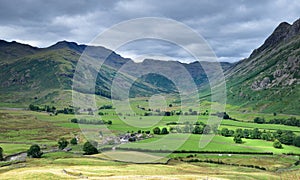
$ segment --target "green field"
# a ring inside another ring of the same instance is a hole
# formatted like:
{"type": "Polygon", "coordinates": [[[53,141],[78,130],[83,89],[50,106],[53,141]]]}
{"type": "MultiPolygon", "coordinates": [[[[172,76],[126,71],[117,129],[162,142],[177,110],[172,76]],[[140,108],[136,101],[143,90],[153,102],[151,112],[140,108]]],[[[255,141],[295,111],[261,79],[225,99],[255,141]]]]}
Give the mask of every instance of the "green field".
{"type": "Polygon", "coordinates": [[[275,149],[273,146],[273,142],[266,141],[260,140],[247,139],[243,139],[244,142],[241,144],[235,144],[232,137],[215,136],[212,140],[207,146],[203,148],[199,148],[199,142],[201,138],[201,135],[189,134],[170,134],[168,135],[159,135],[155,137],[135,143],[131,143],[122,145],[119,147],[129,148],[159,150],[175,150],[171,147],[176,147],[180,142],[184,143],[178,148],[178,150],[195,151],[206,151],[217,152],[221,151],[228,152],[274,152],[275,154],[290,153],[299,153],[300,151],[299,147],[283,145],[283,149],[275,149]]]}
{"type": "MultiPolygon", "coordinates": [[[[110,151],[91,156],[83,156],[82,148],[88,134],[97,137],[101,130],[105,136],[111,133],[118,135],[130,132],[151,130],[155,127],[172,127],[172,125],[166,126],[170,122],[178,122],[180,116],[134,116],[125,112],[118,117],[114,109],[99,110],[107,114],[103,116],[90,116],[83,114],[78,116],[63,114],[53,115],[43,112],[37,112],[20,109],[2,108],[0,112],[0,126],[6,128],[1,128],[0,139],[0,146],[4,151],[4,156],[26,151],[31,144],[39,144],[46,151],[57,147],[57,140],[62,137],[69,140],[75,136],[79,136],[79,144],[74,146],[69,145],[72,149],[71,153],[60,152],[44,154],[41,159],[26,159],[26,162],[15,162],[8,166],[0,167],[0,179],[22,178],[26,179],[43,178],[71,179],[76,178],[98,178],[110,176],[116,178],[175,178],[192,179],[209,177],[234,179],[243,177],[243,179],[279,179],[283,177],[295,179],[299,170],[298,166],[292,165],[300,158],[296,156],[286,156],[282,153],[300,153],[299,147],[283,145],[283,149],[275,149],[271,141],[248,139],[243,138],[243,144],[235,144],[232,137],[225,137],[217,135],[203,148],[199,148],[199,142],[205,135],[171,133],[167,135],[155,135],[151,138],[133,143],[128,143],[116,146],[123,148],[158,150],[175,150],[215,152],[215,154],[198,153],[192,157],[187,153],[161,153],[153,152],[145,153],[130,151],[110,151]],[[74,124],[69,121],[74,117],[92,120],[111,120],[113,125],[74,124]],[[161,164],[135,164],[131,162],[139,161],[144,158],[158,159],[154,162],[161,164]],[[192,159],[197,159],[202,161],[209,160],[216,162],[221,160],[225,165],[201,162],[187,162],[192,159]],[[275,155],[256,155],[234,154],[234,152],[241,153],[250,153],[273,152],[275,155]],[[126,162],[115,162],[116,153],[121,153],[121,156],[129,158],[126,162]],[[248,165],[253,165],[265,168],[266,170],[244,167],[248,165]],[[283,170],[279,174],[272,171],[283,170]],[[240,166],[232,166],[227,164],[236,164],[240,166]],[[222,156],[218,155],[222,151],[222,156]]],[[[253,124],[253,117],[263,117],[267,119],[273,119],[273,114],[264,114],[252,112],[238,112],[235,106],[228,106],[228,114],[240,121],[222,120],[219,130],[226,127],[232,131],[238,128],[247,129],[259,128],[260,130],[275,131],[279,129],[290,130],[297,134],[300,133],[299,127],[269,124],[253,124]]],[[[139,106],[147,108],[148,102],[143,98],[132,99],[132,107],[136,114],[144,114],[146,111],[136,107],[139,106]]],[[[197,116],[183,115],[181,122],[191,122],[199,121],[207,124],[208,116],[203,115],[197,116]]],[[[198,112],[204,112],[211,104],[205,101],[198,112]]],[[[167,103],[173,103],[169,110],[178,110],[178,105],[170,99],[167,103]]],[[[97,106],[110,104],[104,98],[97,106]]],[[[276,117],[287,118],[291,115],[280,114],[276,117]]],[[[1,162],[0,166],[7,164],[9,162],[1,162]]],[[[185,107],[184,112],[190,110],[185,107]]],[[[113,147],[106,145],[102,147],[113,147]]],[[[212,116],[213,120],[217,118],[212,116]]]]}

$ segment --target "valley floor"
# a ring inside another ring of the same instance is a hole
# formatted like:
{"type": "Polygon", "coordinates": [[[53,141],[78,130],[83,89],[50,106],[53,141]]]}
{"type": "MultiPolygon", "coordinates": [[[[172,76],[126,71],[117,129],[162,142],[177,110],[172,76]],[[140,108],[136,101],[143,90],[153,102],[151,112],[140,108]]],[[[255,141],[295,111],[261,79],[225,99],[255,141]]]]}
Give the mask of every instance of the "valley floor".
{"type": "MultiPolygon", "coordinates": [[[[96,155],[88,156],[83,155],[82,146],[86,141],[85,137],[82,133],[82,128],[87,129],[91,132],[99,133],[100,125],[85,124],[81,125],[69,122],[75,116],[71,115],[59,114],[56,116],[43,112],[37,112],[20,109],[1,109],[0,114],[0,145],[3,149],[4,156],[8,156],[20,152],[26,152],[32,144],[39,144],[45,152],[57,147],[57,139],[64,137],[69,140],[75,136],[80,137],[79,145],[69,146],[72,148],[71,152],[56,152],[46,153],[39,159],[25,158],[9,162],[7,161],[0,161],[0,179],[114,179],[290,179],[300,179],[300,166],[294,164],[299,160],[299,156],[295,155],[284,155],[288,153],[300,154],[300,148],[293,146],[283,145],[283,149],[276,149],[272,146],[273,142],[254,139],[243,139],[243,144],[235,144],[232,137],[215,136],[208,146],[202,150],[209,151],[221,151],[224,153],[221,157],[219,153],[176,153],[165,155],[161,153],[153,153],[147,156],[165,156],[157,162],[150,164],[141,164],[118,162],[106,157],[107,153],[101,153],[96,155]],[[263,154],[242,154],[250,152],[256,153],[267,152],[275,153],[273,155],[263,154]],[[229,156],[229,152],[233,151],[241,154],[233,154],[229,156]],[[218,164],[219,161],[224,164],[218,164]]],[[[199,139],[203,135],[195,134],[188,134],[170,133],[167,139],[164,135],[154,135],[154,137],[134,143],[129,143],[118,146],[125,148],[137,148],[146,147],[150,150],[158,150],[168,148],[177,143],[179,139],[184,139],[188,136],[186,142],[177,150],[199,150],[199,139]],[[150,146],[144,146],[143,143],[150,143],[163,140],[161,144],[150,146]]],[[[236,110],[229,113],[242,121],[223,120],[219,129],[224,127],[234,130],[238,128],[254,128],[265,129],[268,131],[274,131],[280,129],[292,130],[297,136],[300,132],[298,127],[279,125],[274,125],[256,124],[250,121],[257,116],[264,116],[267,120],[273,118],[273,114],[245,113],[240,113],[236,110]]],[[[110,110],[106,110],[107,115],[102,117],[105,120],[112,120],[112,124],[108,128],[114,132],[138,131],[139,128],[130,126],[126,124],[110,110]]],[[[165,117],[155,126],[165,127],[166,123],[176,121],[176,116],[165,117]]],[[[159,117],[155,116],[142,116],[143,121],[151,121],[159,117]]],[[[138,157],[141,152],[128,152],[127,157],[138,157]]],[[[201,115],[197,120],[206,123],[207,117],[201,115]]],[[[286,118],[290,116],[281,114],[276,117],[286,118]]],[[[188,121],[192,116],[183,117],[188,121]]],[[[141,130],[152,130],[151,128],[141,130]]],[[[131,118],[131,116],[126,116],[126,118],[131,118]]]]}

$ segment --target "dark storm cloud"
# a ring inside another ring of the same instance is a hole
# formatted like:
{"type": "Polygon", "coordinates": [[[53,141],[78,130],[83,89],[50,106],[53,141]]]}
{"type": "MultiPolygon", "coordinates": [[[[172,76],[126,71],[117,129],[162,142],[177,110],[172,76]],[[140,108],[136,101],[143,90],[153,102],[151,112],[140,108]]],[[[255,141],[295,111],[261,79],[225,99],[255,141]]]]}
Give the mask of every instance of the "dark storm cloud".
{"type": "MultiPolygon", "coordinates": [[[[291,23],[300,17],[299,9],[300,5],[297,0],[291,1],[278,0],[262,1],[242,1],[232,0],[220,1],[216,0],[202,1],[195,0],[191,1],[176,0],[170,1],[153,0],[149,1],[136,0],[130,1],[103,1],[93,0],[83,1],[79,0],[65,1],[49,1],[27,0],[20,1],[8,0],[1,0],[0,5],[0,39],[11,40],[15,40],[37,46],[45,47],[64,39],[81,43],[88,43],[96,36],[111,26],[124,20],[148,16],[170,18],[186,24],[191,27],[206,39],[220,60],[231,61],[235,61],[248,56],[254,48],[258,48],[280,22],[285,21],[291,23]]],[[[172,45],[160,42],[157,44],[146,42],[133,43],[120,49],[119,52],[130,57],[142,57],[146,54],[155,54],[163,59],[170,58],[186,61],[191,60],[187,53],[172,45]],[[165,54],[166,58],[162,58],[165,54]]]]}

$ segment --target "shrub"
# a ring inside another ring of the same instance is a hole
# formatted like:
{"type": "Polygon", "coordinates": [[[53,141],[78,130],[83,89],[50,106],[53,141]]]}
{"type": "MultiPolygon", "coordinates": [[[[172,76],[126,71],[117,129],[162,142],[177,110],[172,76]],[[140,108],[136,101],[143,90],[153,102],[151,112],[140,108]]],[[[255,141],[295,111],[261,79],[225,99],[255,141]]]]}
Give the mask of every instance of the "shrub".
{"type": "Polygon", "coordinates": [[[273,144],[273,147],[276,148],[282,148],[282,145],[280,141],[276,139],[275,140],[273,144]]]}
{"type": "Polygon", "coordinates": [[[238,135],[234,136],[234,139],[233,139],[235,143],[241,144],[242,142],[242,138],[239,136],[238,135]]]}
{"type": "Polygon", "coordinates": [[[33,144],[27,152],[27,156],[33,158],[40,158],[42,156],[43,152],[41,152],[41,150],[39,146],[35,144],[34,146],[33,144]]]}

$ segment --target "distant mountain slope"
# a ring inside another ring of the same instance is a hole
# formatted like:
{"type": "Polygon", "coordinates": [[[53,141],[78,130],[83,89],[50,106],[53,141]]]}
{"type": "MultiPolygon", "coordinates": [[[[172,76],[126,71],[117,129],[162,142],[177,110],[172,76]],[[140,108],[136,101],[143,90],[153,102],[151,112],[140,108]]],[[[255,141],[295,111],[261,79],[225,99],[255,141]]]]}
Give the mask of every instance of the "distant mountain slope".
{"type": "Polygon", "coordinates": [[[19,58],[24,56],[29,55],[36,53],[39,49],[40,48],[33,47],[29,45],[21,44],[17,42],[13,41],[14,42],[9,42],[2,40],[0,40],[0,64],[5,63],[9,63],[19,58]]]}
{"type": "Polygon", "coordinates": [[[300,45],[300,18],[291,25],[285,22],[280,24],[266,40],[263,45],[253,51],[249,58],[243,60],[237,63],[226,72],[226,76],[228,89],[228,99],[229,103],[251,106],[253,109],[266,112],[275,112],[299,114],[300,105],[299,101],[300,93],[300,45]]]}
{"type": "MultiPolygon", "coordinates": [[[[72,81],[77,63],[83,51],[87,46],[85,45],[77,45],[76,43],[63,41],[47,48],[36,48],[14,42],[10,43],[2,40],[0,49],[2,50],[0,60],[0,98],[1,102],[39,102],[44,103],[53,100],[52,93],[58,94],[63,93],[63,91],[69,92],[72,88],[72,81]]],[[[110,88],[118,69],[124,64],[132,60],[124,58],[108,49],[101,47],[89,47],[89,54],[94,58],[100,62],[103,62],[103,58],[107,57],[96,79],[95,93],[102,96],[110,97],[110,88]]],[[[144,96],[156,93],[164,92],[167,93],[173,92],[174,90],[161,89],[145,82],[137,81],[132,88],[134,93],[132,96],[144,96]]],[[[121,78],[129,83],[133,83],[133,79],[129,76],[121,73],[121,78]]],[[[70,98],[68,99],[59,99],[62,101],[66,101],[70,102],[70,98]]]]}
{"type": "MultiPolygon", "coordinates": [[[[72,82],[77,62],[81,55],[84,51],[92,58],[100,63],[104,63],[97,77],[95,91],[96,94],[110,98],[111,85],[117,73],[121,73],[121,79],[129,84],[133,83],[130,94],[131,97],[140,96],[147,96],[156,93],[176,93],[178,90],[174,83],[170,79],[154,72],[163,72],[176,75],[180,83],[185,83],[186,80],[180,68],[185,68],[195,82],[198,87],[207,84],[208,81],[205,72],[201,67],[200,63],[196,62],[188,64],[175,61],[146,60],[141,63],[134,63],[131,59],[125,58],[106,48],[94,46],[80,45],[74,42],[61,41],[47,48],[37,48],[15,42],[0,41],[0,66],[1,70],[0,75],[0,99],[4,102],[36,101],[43,102],[52,101],[50,94],[59,94],[60,91],[67,91],[71,90],[72,82]],[[145,72],[151,67],[153,71],[140,76],[138,74],[145,72]],[[123,65],[126,65],[127,69],[124,71],[123,65]],[[138,77],[134,83],[134,77],[138,77]]],[[[224,69],[228,69],[231,63],[221,63],[224,69]]],[[[87,94],[91,91],[82,90],[87,94]]],[[[210,62],[201,62],[205,64],[210,62]]],[[[76,89],[79,91],[83,89],[76,89]]]]}

